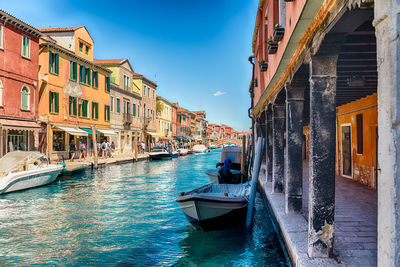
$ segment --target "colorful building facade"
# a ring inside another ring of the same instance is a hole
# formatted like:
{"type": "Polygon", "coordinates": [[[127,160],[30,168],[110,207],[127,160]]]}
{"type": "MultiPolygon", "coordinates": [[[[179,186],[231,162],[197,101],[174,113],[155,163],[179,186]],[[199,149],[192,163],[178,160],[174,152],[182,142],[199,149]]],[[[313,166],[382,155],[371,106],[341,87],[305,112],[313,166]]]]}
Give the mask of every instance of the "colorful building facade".
{"type": "Polygon", "coordinates": [[[157,128],[157,132],[161,140],[171,140],[172,136],[172,118],[173,104],[169,101],[161,96],[157,96],[157,128]]]}
{"type": "Polygon", "coordinates": [[[110,120],[110,127],[118,134],[111,137],[111,139],[114,143],[117,151],[121,153],[128,152],[134,152],[135,148],[134,143],[143,140],[143,118],[140,114],[140,110],[142,97],[139,90],[133,85],[133,77],[134,71],[128,59],[105,59],[103,60],[95,59],[94,62],[112,71],[110,78],[111,82],[110,103],[110,111],[111,115],[110,120]]]}
{"type": "Polygon", "coordinates": [[[0,9],[0,60],[2,63],[0,67],[0,157],[10,151],[19,150],[38,150],[40,141],[39,136],[40,126],[37,122],[39,112],[38,111],[39,94],[38,85],[39,57],[38,59],[40,31],[5,12],[0,9]]]}
{"type": "Polygon", "coordinates": [[[99,142],[101,136],[105,137],[115,135],[110,129],[110,75],[111,71],[93,62],[93,40],[85,26],[78,27],[48,28],[40,30],[46,35],[40,40],[39,63],[39,113],[42,123],[47,125],[46,151],[50,154],[52,159],[68,158],[69,146],[73,140],[77,147],[82,143],[86,145],[90,153],[93,149],[92,136],[92,126],[96,127],[99,142]]]}

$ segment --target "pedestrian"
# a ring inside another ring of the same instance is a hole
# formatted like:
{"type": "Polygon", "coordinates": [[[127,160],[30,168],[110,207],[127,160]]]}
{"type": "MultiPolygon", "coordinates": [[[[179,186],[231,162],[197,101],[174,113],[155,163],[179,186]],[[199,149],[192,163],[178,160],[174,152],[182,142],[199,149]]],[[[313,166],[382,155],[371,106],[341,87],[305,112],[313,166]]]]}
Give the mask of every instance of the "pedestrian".
{"type": "Polygon", "coordinates": [[[113,140],[111,143],[111,152],[114,152],[115,150],[115,144],[113,140]]]}
{"type": "Polygon", "coordinates": [[[103,142],[101,144],[101,154],[104,159],[106,156],[106,143],[104,139],[103,142]]]}
{"type": "Polygon", "coordinates": [[[74,158],[76,153],[76,147],[74,139],[73,138],[70,144],[70,155],[71,157],[70,159],[72,162],[74,158]]]}
{"type": "Polygon", "coordinates": [[[83,157],[85,161],[86,159],[87,154],[86,150],[86,146],[84,142],[83,141],[82,139],[80,142],[79,148],[80,152],[80,156],[79,159],[81,159],[83,157]]]}
{"type": "Polygon", "coordinates": [[[141,143],[141,153],[143,154],[145,151],[145,145],[143,141],[141,143]]]}
{"type": "Polygon", "coordinates": [[[111,150],[111,146],[109,141],[107,141],[106,144],[106,157],[110,157],[111,158],[112,157],[111,150]]]}

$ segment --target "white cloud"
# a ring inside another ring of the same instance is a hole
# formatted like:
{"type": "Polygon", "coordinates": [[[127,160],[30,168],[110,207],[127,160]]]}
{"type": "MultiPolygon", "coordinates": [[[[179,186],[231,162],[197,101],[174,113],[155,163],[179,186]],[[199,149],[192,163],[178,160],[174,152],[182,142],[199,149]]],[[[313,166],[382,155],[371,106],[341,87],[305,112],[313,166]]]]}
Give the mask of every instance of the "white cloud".
{"type": "Polygon", "coordinates": [[[226,92],[223,92],[218,90],[218,91],[213,94],[213,96],[218,96],[226,94],[226,92]]]}

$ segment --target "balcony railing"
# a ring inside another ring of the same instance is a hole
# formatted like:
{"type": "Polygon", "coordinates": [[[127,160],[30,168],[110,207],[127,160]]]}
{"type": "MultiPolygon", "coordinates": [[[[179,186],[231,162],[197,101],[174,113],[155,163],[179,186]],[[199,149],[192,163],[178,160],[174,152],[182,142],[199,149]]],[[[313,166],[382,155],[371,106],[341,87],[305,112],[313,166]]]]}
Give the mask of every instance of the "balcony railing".
{"type": "Polygon", "coordinates": [[[132,121],[132,115],[128,113],[123,113],[123,122],[126,123],[131,123],[132,121]]]}

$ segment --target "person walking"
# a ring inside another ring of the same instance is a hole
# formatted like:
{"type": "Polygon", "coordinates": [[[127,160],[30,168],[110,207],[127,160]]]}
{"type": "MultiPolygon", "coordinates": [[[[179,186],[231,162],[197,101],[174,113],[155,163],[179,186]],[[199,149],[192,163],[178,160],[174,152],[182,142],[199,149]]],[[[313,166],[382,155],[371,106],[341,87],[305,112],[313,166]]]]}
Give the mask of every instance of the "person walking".
{"type": "Polygon", "coordinates": [[[76,153],[76,148],[75,141],[73,138],[70,144],[70,150],[69,148],[70,152],[70,156],[71,156],[70,160],[73,161],[74,158],[76,153]]]}
{"type": "Polygon", "coordinates": [[[83,157],[86,162],[87,150],[86,152],[86,147],[85,143],[81,140],[79,147],[80,152],[80,156],[79,159],[81,159],[83,157]]]}

